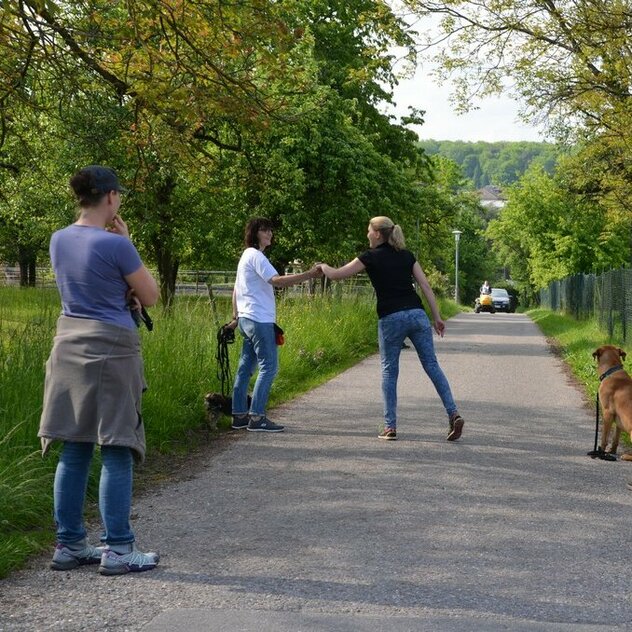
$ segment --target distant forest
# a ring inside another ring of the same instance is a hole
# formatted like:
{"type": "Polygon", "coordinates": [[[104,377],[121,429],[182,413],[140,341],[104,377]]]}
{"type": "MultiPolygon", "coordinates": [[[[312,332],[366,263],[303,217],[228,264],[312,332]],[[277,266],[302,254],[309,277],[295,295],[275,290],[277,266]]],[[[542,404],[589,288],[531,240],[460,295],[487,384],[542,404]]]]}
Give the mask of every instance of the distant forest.
{"type": "Polygon", "coordinates": [[[516,182],[533,162],[541,164],[548,173],[553,173],[560,152],[560,148],[553,144],[522,141],[518,142],[485,142],[445,141],[423,140],[419,144],[429,156],[438,154],[452,160],[460,166],[465,177],[471,180],[476,189],[489,185],[503,186],[516,182]]]}

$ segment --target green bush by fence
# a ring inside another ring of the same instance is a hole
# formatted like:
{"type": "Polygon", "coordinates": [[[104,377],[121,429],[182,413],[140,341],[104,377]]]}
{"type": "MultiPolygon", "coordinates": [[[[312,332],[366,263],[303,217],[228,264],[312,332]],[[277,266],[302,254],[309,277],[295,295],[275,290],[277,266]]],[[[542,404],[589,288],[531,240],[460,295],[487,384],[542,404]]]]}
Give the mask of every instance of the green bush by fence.
{"type": "Polygon", "coordinates": [[[600,275],[590,274],[578,274],[553,282],[546,288],[540,291],[540,303],[543,308],[568,314],[579,320],[594,318],[611,339],[619,338],[626,342],[632,334],[632,269],[620,269],[606,272],[600,275]]]}

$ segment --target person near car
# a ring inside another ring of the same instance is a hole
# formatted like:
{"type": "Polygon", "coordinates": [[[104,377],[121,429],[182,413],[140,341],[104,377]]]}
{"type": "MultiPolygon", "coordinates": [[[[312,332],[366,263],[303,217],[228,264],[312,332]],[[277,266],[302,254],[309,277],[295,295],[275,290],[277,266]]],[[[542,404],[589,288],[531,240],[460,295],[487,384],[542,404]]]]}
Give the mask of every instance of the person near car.
{"type": "Polygon", "coordinates": [[[232,429],[245,429],[252,432],[282,432],[285,426],[273,423],[265,414],[271,388],[278,369],[278,355],[275,329],[276,311],[274,288],[284,288],[322,275],[320,267],[316,265],[306,272],[280,275],[263,252],[271,245],[273,236],[272,221],[260,217],[249,220],[245,228],[245,247],[238,264],[233,296],[233,320],[227,325],[233,329],[238,327],[243,339],[241,353],[233,387],[232,402],[232,429]],[[251,377],[258,366],[258,372],[250,405],[248,407],[248,389],[251,377]]]}
{"type": "Polygon", "coordinates": [[[431,380],[446,410],[449,426],[447,440],[454,441],[461,436],[464,424],[463,418],[459,415],[448,381],[437,360],[434,348],[432,329],[442,337],[445,329],[433,291],[420,265],[413,254],[405,248],[405,240],[401,227],[384,215],[370,219],[367,236],[371,248],[339,269],[325,264],[321,265],[323,273],[331,280],[342,279],[366,271],[375,290],[377,298],[378,334],[382,374],[382,389],[384,404],[384,427],[377,437],[387,440],[395,440],[397,436],[397,385],[399,370],[399,359],[403,341],[408,336],[416,350],[423,369],[431,380]],[[413,279],[417,282],[428,303],[433,319],[432,326],[424,310],[422,302],[413,285],[413,279]]]}
{"type": "Polygon", "coordinates": [[[491,292],[491,288],[487,280],[486,279],[480,289],[480,293],[483,294],[490,294],[491,292]]]}
{"type": "Polygon", "coordinates": [[[50,244],[50,255],[62,306],[52,349],[47,363],[42,415],[38,434],[45,455],[55,440],[63,442],[54,479],[54,516],[57,528],[57,543],[50,566],[54,570],[66,571],[82,565],[100,563],[100,574],[113,575],[151,570],[159,561],[158,553],[137,551],[130,520],[134,460],[143,461],[145,453],[145,435],[141,411],[141,397],[145,386],[139,336],[129,305],[131,299],[137,307],[154,305],[158,298],[157,284],[142,262],[130,239],[127,226],[119,214],[122,188],[114,171],[108,167],[94,165],[78,170],[69,181],[80,207],[76,223],[53,233],[50,244]],[[100,546],[89,545],[83,515],[87,484],[95,445],[100,445],[101,461],[99,492],[99,506],[103,527],[100,546]]]}

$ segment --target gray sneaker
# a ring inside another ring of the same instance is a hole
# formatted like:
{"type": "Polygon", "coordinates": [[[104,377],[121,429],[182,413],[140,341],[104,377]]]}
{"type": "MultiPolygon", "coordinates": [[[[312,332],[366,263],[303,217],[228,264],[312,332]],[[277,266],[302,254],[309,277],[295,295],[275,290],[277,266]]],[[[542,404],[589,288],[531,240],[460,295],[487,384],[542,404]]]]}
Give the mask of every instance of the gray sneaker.
{"type": "Polygon", "coordinates": [[[142,572],[154,569],[158,563],[159,559],[159,553],[151,552],[144,553],[140,551],[136,550],[135,546],[131,544],[132,548],[128,553],[118,553],[108,547],[104,551],[101,560],[99,571],[101,575],[121,575],[130,572],[142,572]]]}
{"type": "Polygon", "coordinates": [[[50,566],[51,570],[70,570],[82,565],[99,563],[105,548],[90,546],[85,539],[71,545],[66,545],[61,543],[57,543],[50,566]]]}
{"type": "Polygon", "coordinates": [[[260,419],[256,420],[251,419],[248,425],[247,430],[253,432],[280,432],[284,430],[284,426],[276,424],[269,420],[266,416],[262,416],[260,419]]]}

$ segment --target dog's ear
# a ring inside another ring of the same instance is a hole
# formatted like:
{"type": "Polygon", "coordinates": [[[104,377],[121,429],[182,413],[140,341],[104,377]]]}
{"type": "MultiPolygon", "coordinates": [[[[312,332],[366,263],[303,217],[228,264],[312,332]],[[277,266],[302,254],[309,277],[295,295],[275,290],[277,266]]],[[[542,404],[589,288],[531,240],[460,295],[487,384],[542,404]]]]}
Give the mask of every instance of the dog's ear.
{"type": "Polygon", "coordinates": [[[624,360],[626,359],[626,352],[619,348],[618,347],[618,352],[621,359],[624,360]]]}
{"type": "Polygon", "coordinates": [[[600,356],[602,353],[602,347],[601,347],[597,349],[592,353],[592,357],[598,360],[600,356]]]}

